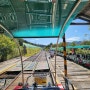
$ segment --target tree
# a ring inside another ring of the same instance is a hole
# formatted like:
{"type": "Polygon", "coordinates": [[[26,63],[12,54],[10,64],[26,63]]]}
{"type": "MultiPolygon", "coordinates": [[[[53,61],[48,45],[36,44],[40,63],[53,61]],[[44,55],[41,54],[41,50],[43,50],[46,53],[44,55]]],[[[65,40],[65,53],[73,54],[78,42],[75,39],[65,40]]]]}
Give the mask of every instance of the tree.
{"type": "Polygon", "coordinates": [[[51,43],[50,43],[50,47],[51,49],[53,44],[51,43]]]}
{"type": "Polygon", "coordinates": [[[14,46],[15,48],[15,43],[8,37],[6,37],[6,36],[2,34],[1,36],[0,34],[0,57],[1,55],[0,61],[4,61],[7,60],[7,55],[11,53],[12,53],[14,46]]]}
{"type": "Polygon", "coordinates": [[[59,43],[58,47],[63,47],[63,43],[59,43]]]}
{"type": "Polygon", "coordinates": [[[27,54],[27,50],[25,44],[23,47],[23,51],[24,55],[27,54]]]}
{"type": "Polygon", "coordinates": [[[20,38],[19,40],[18,38],[19,44],[20,46],[24,46],[23,45],[24,40],[20,38]]]}
{"type": "Polygon", "coordinates": [[[80,44],[83,45],[90,45],[90,41],[84,41],[80,44]]]}
{"type": "Polygon", "coordinates": [[[74,42],[73,42],[69,45],[74,46],[77,44],[74,42]]]}

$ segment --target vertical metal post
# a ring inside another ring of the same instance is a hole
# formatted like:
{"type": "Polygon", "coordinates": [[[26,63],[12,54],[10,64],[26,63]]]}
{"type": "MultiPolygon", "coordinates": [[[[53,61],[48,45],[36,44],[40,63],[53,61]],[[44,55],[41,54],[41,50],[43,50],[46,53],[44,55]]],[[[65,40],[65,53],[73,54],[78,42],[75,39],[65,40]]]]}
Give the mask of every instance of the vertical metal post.
{"type": "Polygon", "coordinates": [[[21,67],[22,73],[22,82],[24,85],[24,76],[23,71],[24,73],[23,67],[22,54],[18,43],[14,38],[10,32],[5,28],[4,27],[4,26],[0,24],[0,27],[10,35],[16,43],[19,50],[19,52],[21,60],[21,64],[22,68],[21,67]]]}
{"type": "Polygon", "coordinates": [[[21,60],[21,65],[22,77],[22,82],[24,86],[24,76],[23,71],[24,73],[23,64],[22,55],[19,44],[18,43],[15,39],[14,40],[16,43],[19,50],[19,52],[21,60]]]}
{"type": "Polygon", "coordinates": [[[57,85],[57,82],[56,77],[57,79],[56,75],[57,71],[56,73],[56,59],[57,51],[59,39],[58,37],[57,41],[55,54],[55,85],[57,85]]]}
{"type": "Polygon", "coordinates": [[[68,86],[67,75],[67,66],[66,53],[66,44],[65,35],[64,33],[63,40],[63,48],[64,60],[64,68],[65,80],[65,86],[66,90],[68,90],[68,86]]]}
{"type": "MultiPolygon", "coordinates": [[[[21,60],[21,66],[22,78],[22,82],[24,85],[24,76],[23,71],[24,73],[23,66],[22,55],[19,44],[18,43],[14,38],[12,34],[5,28],[2,26],[3,29],[8,33],[9,33],[9,35],[13,38],[17,45],[19,52],[21,60]]],[[[13,6],[12,0],[10,0],[10,3],[15,15],[16,20],[17,24],[17,30],[18,28],[18,21],[17,17],[16,12],[13,6]]]]}
{"type": "MultiPolygon", "coordinates": [[[[56,82],[56,52],[55,52],[55,85],[57,85],[57,82],[56,82]]],[[[56,48],[57,49],[57,48],[56,48]]],[[[56,50],[57,51],[57,50],[56,50]]]]}

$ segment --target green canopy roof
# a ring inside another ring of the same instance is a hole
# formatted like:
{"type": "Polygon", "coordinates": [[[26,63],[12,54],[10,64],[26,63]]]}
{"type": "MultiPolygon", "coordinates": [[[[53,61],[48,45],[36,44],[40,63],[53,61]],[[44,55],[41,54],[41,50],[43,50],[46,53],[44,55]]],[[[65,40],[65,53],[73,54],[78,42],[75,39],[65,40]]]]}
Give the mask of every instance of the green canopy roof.
{"type": "MultiPolygon", "coordinates": [[[[84,49],[90,49],[90,45],[79,45],[75,46],[66,46],[67,49],[75,49],[75,48],[79,49],[84,48],[82,49],[86,48],[84,49]]],[[[58,51],[63,50],[63,47],[59,47],[58,50],[58,51]]],[[[56,50],[56,48],[52,48],[51,50],[56,50]]]]}
{"type": "Polygon", "coordinates": [[[62,37],[65,32],[67,28],[75,17],[83,8],[88,2],[90,0],[0,0],[0,27],[2,28],[1,24],[2,25],[14,36],[12,37],[20,38],[29,37],[58,37],[58,36],[62,37]]]}
{"type": "Polygon", "coordinates": [[[81,45],[77,46],[67,46],[67,48],[79,48],[77,49],[82,48],[90,48],[90,45],[81,45]]]}

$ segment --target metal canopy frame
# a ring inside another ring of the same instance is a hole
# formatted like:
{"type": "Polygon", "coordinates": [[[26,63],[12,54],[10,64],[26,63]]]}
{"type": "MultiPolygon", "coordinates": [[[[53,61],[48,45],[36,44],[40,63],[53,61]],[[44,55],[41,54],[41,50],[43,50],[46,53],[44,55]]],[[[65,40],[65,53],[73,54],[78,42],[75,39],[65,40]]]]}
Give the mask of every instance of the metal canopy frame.
{"type": "Polygon", "coordinates": [[[69,25],[90,25],[90,22],[85,23],[81,23],[77,22],[79,23],[72,23],[69,25]]]}
{"type": "MultiPolygon", "coordinates": [[[[57,43],[56,52],[58,48],[58,44],[59,38],[62,38],[63,36],[64,52],[64,59],[65,75],[67,78],[67,65],[66,56],[66,52],[65,35],[64,37],[67,27],[71,24],[69,23],[74,24],[76,23],[71,23],[73,19],[77,16],[78,18],[82,18],[84,20],[88,21],[89,24],[90,22],[90,17],[85,14],[84,14],[86,9],[82,11],[81,11],[84,6],[85,5],[86,5],[88,1],[89,1],[90,4],[90,0],[58,0],[17,0],[17,3],[16,0],[1,0],[0,3],[0,25],[1,27],[1,23],[7,28],[8,32],[10,32],[14,38],[26,38],[24,37],[31,38],[44,38],[51,37],[49,38],[57,37],[57,43]]],[[[24,84],[23,67],[22,57],[21,55],[22,71],[22,81],[24,84]]],[[[56,81],[56,54],[55,57],[55,84],[57,84],[56,81]]],[[[66,88],[68,88],[67,86],[68,82],[66,81],[65,80],[66,88]]],[[[87,7],[88,6],[84,7],[87,8],[87,7]]],[[[7,29],[3,28],[4,29],[6,30],[7,29]]]]}
{"type": "MultiPolygon", "coordinates": [[[[60,37],[64,37],[63,36],[67,28],[75,17],[76,17],[76,15],[81,18],[80,16],[81,14],[79,13],[86,4],[87,7],[87,2],[90,2],[89,0],[57,0],[17,0],[17,3],[16,0],[1,0],[0,3],[0,24],[2,23],[13,36],[13,37],[18,38],[49,38],[58,38],[59,36],[60,35],[60,37]],[[80,2],[79,4],[74,11],[72,11],[78,1],[80,2]],[[72,12],[74,12],[71,15],[69,14],[72,12]],[[62,33],[60,34],[58,33],[62,33]]],[[[73,24],[76,25],[73,22],[71,25],[73,24]]],[[[89,24],[88,22],[87,24],[89,24]]]]}

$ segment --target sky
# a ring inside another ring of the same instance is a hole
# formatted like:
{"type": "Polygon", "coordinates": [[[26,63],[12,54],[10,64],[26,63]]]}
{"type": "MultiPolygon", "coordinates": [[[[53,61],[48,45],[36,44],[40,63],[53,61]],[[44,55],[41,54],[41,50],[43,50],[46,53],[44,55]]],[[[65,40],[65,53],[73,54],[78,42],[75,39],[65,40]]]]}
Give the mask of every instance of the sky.
{"type": "MultiPolygon", "coordinates": [[[[90,40],[90,26],[88,25],[70,25],[66,31],[65,36],[66,34],[66,42],[80,41],[89,40],[90,40]]],[[[24,38],[24,40],[28,40],[26,41],[31,42],[37,44],[47,45],[51,43],[55,44],[57,42],[57,38],[24,38]]],[[[78,19],[76,20],[72,21],[74,22],[85,22],[85,21],[78,19]]],[[[62,40],[60,37],[59,42],[62,42],[62,40]]]]}

